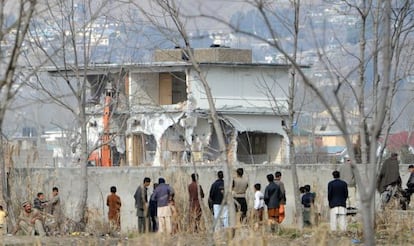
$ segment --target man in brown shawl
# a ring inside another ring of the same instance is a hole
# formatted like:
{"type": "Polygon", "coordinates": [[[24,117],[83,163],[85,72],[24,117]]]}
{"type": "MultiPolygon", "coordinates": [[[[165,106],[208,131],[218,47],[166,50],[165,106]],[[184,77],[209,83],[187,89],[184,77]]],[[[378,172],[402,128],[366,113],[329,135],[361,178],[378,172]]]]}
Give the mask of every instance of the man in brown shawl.
{"type": "Polygon", "coordinates": [[[204,193],[202,188],[201,185],[198,185],[198,174],[194,173],[191,175],[192,181],[193,182],[188,185],[189,197],[189,207],[190,205],[189,211],[190,215],[189,218],[191,226],[191,230],[195,232],[197,232],[199,228],[202,214],[202,212],[199,199],[199,191],[200,193],[200,198],[203,199],[204,197],[204,193]]]}
{"type": "Polygon", "coordinates": [[[120,220],[120,216],[121,200],[119,196],[115,194],[117,190],[115,186],[112,186],[110,189],[111,194],[107,196],[107,205],[109,208],[108,214],[108,218],[110,225],[111,229],[115,231],[120,231],[120,224],[121,226],[120,220]]]}
{"type": "Polygon", "coordinates": [[[381,194],[381,198],[383,205],[389,201],[391,197],[391,192],[394,188],[401,187],[401,179],[399,171],[399,167],[398,154],[393,152],[390,157],[384,161],[377,179],[377,191],[381,194]]]}

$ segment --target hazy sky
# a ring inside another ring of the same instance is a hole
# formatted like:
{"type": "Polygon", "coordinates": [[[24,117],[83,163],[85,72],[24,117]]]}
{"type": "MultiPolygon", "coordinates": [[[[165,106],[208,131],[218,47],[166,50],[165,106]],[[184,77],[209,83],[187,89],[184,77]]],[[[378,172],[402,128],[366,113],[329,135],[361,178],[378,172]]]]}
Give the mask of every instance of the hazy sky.
{"type": "MultiPolygon", "coordinates": [[[[262,1],[254,0],[178,0],[169,2],[175,2],[181,14],[188,16],[198,16],[202,14],[206,16],[213,16],[222,20],[228,21],[234,13],[238,11],[245,12],[255,8],[256,2],[265,2],[268,6],[268,7],[273,9],[289,7],[291,4],[291,0],[260,0],[262,1]]],[[[192,31],[197,30],[219,30],[225,28],[225,24],[213,23],[207,18],[190,18],[185,22],[187,30],[192,31]]],[[[161,19],[164,17],[159,10],[159,6],[156,2],[164,2],[161,0],[132,0],[133,4],[128,6],[124,4],[118,7],[124,11],[125,6],[131,11],[133,5],[139,6],[157,16],[161,19]]],[[[301,7],[309,4],[313,5],[320,4],[322,0],[300,0],[301,7]]]]}
{"type": "MultiPolygon", "coordinates": [[[[206,16],[212,16],[228,21],[233,14],[237,11],[245,12],[253,8],[251,2],[256,2],[251,0],[178,0],[173,2],[175,2],[181,14],[191,17],[192,16],[199,16],[201,13],[206,16]]],[[[126,7],[130,10],[135,8],[131,6],[138,6],[152,14],[154,16],[158,17],[160,21],[164,21],[164,16],[161,12],[156,0],[133,0],[134,4],[129,5],[118,5],[118,10],[112,10],[124,12],[126,7]]],[[[216,30],[225,28],[225,24],[213,23],[207,18],[189,18],[185,23],[188,30],[192,31],[196,29],[207,30],[216,30]]],[[[275,6],[279,6],[288,2],[288,0],[280,0],[276,1],[267,1],[275,6]]],[[[169,22],[171,19],[168,19],[169,22]]]]}

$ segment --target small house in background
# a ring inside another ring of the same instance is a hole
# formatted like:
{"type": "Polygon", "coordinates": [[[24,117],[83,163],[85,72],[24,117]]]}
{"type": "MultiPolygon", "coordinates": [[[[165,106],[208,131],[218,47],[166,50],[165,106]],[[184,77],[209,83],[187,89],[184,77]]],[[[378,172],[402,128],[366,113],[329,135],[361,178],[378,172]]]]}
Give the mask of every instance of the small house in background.
{"type": "MultiPolygon", "coordinates": [[[[390,133],[387,140],[387,144],[385,150],[387,154],[394,152],[399,154],[401,163],[406,164],[410,164],[414,163],[414,132],[405,131],[401,131],[401,132],[390,133]]],[[[382,138],[380,138],[379,142],[383,142],[385,140],[382,138]]]]}
{"type": "MultiPolygon", "coordinates": [[[[290,65],[252,63],[252,50],[234,49],[218,46],[193,50],[198,67],[194,67],[183,49],[155,50],[154,62],[138,64],[96,64],[83,70],[79,74],[85,74],[90,86],[90,99],[86,109],[88,116],[88,140],[90,148],[94,148],[93,163],[100,163],[103,153],[109,152],[111,165],[126,165],[130,166],[151,165],[179,165],[191,162],[201,163],[215,163],[219,161],[218,143],[210,115],[209,103],[203,84],[203,77],[211,90],[223,132],[225,136],[226,152],[229,161],[243,163],[284,163],[288,155],[286,151],[286,138],[282,125],[282,117],[287,116],[287,96],[290,65]],[[108,136],[110,141],[108,149],[103,151],[103,136],[108,136]]],[[[52,69],[48,73],[57,72],[52,69]]]]}
{"type": "MultiPolygon", "coordinates": [[[[296,163],[334,163],[343,162],[346,157],[348,156],[346,143],[342,132],[338,128],[327,111],[320,112],[300,112],[300,124],[297,125],[294,130],[294,139],[296,151],[295,157],[296,159],[296,163]]],[[[353,114],[349,114],[347,118],[347,124],[351,132],[351,141],[355,144],[357,143],[358,135],[357,131],[352,131],[357,127],[358,118],[353,114]]],[[[338,113],[340,109],[333,108],[333,113],[338,113]]]]}

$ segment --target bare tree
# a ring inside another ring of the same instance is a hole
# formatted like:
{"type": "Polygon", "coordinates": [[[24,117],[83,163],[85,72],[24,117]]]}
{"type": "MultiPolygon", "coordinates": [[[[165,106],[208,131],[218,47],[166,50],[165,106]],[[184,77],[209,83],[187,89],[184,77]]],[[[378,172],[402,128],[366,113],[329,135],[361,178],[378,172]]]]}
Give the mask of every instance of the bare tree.
{"type": "MultiPolygon", "coordinates": [[[[29,81],[26,85],[40,92],[38,96],[49,102],[57,105],[71,114],[75,120],[74,124],[68,128],[64,128],[72,138],[73,142],[71,149],[80,154],[72,155],[66,161],[74,161],[69,159],[76,159],[77,164],[80,165],[79,202],[75,208],[75,215],[73,219],[78,225],[80,229],[84,229],[86,222],[88,191],[88,171],[87,166],[88,158],[92,151],[103,145],[108,145],[111,139],[106,139],[88,146],[88,134],[87,129],[91,116],[86,110],[86,104],[91,103],[88,99],[94,99],[87,93],[95,90],[97,101],[105,90],[103,80],[112,82],[111,93],[115,93],[123,79],[113,74],[123,74],[118,71],[106,71],[106,76],[97,79],[96,83],[103,88],[92,88],[93,81],[88,81],[88,68],[94,64],[93,49],[103,39],[101,31],[95,31],[94,26],[100,16],[105,10],[107,2],[97,2],[88,1],[84,4],[79,5],[71,1],[52,0],[44,2],[45,12],[37,18],[37,22],[32,25],[32,51],[31,58],[27,61],[44,66],[41,71],[35,74],[34,79],[29,81]],[[48,78],[43,72],[49,72],[55,80],[48,78]],[[48,35],[47,30],[53,34],[50,39],[48,35]]],[[[103,115],[103,108],[98,106],[97,113],[103,115]]],[[[116,108],[115,104],[111,106],[116,108]]]]}
{"type": "MultiPolygon", "coordinates": [[[[283,46],[278,30],[275,26],[277,21],[284,22],[275,18],[271,19],[267,17],[275,14],[276,6],[266,1],[248,1],[260,13],[271,39],[230,22],[215,15],[202,14],[202,17],[217,21],[221,24],[225,24],[236,32],[266,43],[286,57],[304,83],[317,97],[324,106],[338,128],[343,134],[349,154],[355,164],[356,162],[352,139],[353,126],[346,120],[348,116],[344,94],[351,92],[355,101],[359,119],[358,127],[361,143],[362,162],[366,172],[362,173],[353,163],[353,169],[361,196],[361,211],[364,227],[364,232],[367,245],[375,245],[373,217],[375,205],[375,187],[378,165],[381,160],[381,156],[377,156],[377,149],[379,137],[389,131],[390,109],[398,80],[397,74],[401,75],[401,68],[396,61],[401,54],[401,49],[407,48],[407,38],[411,30],[407,13],[411,3],[407,1],[397,3],[389,1],[378,2],[374,1],[343,1],[345,5],[355,12],[349,12],[359,17],[357,23],[360,31],[358,51],[347,45],[339,39],[339,33],[334,33],[333,37],[339,44],[338,48],[357,61],[357,67],[350,66],[350,61],[343,66],[332,58],[325,48],[319,33],[314,36],[319,58],[324,68],[327,72],[327,79],[332,86],[328,91],[323,88],[307,74],[297,61],[295,52],[291,52],[283,46]],[[376,32],[370,40],[368,37],[367,27],[372,19],[367,19],[371,14],[375,16],[376,32]],[[368,81],[367,74],[370,59],[374,59],[374,81],[368,81]],[[366,89],[368,83],[373,83],[373,89],[369,94],[366,89]],[[373,43],[370,49],[367,49],[367,42],[373,43]],[[357,73],[357,79],[353,79],[357,73]],[[383,128],[387,127],[388,131],[383,128]]],[[[295,7],[300,1],[290,1],[295,7]]]]}
{"type": "MultiPolygon", "coordinates": [[[[7,146],[4,141],[3,132],[3,126],[4,118],[10,102],[17,92],[21,84],[21,79],[24,79],[24,75],[19,64],[19,59],[21,56],[23,51],[25,38],[27,34],[31,20],[36,10],[37,1],[25,1],[23,0],[18,2],[14,1],[2,1],[0,8],[0,24],[1,28],[0,37],[1,46],[0,51],[1,64],[0,69],[0,89],[1,93],[0,100],[0,132],[2,133],[1,142],[1,146],[7,146]]],[[[8,180],[9,168],[6,163],[10,164],[10,159],[6,159],[5,152],[5,148],[1,147],[0,150],[0,156],[2,160],[0,166],[1,175],[2,195],[4,200],[9,208],[12,208],[12,202],[10,197],[10,193],[8,180]]],[[[13,210],[10,210],[10,219],[14,224],[14,215],[13,210]]]]}

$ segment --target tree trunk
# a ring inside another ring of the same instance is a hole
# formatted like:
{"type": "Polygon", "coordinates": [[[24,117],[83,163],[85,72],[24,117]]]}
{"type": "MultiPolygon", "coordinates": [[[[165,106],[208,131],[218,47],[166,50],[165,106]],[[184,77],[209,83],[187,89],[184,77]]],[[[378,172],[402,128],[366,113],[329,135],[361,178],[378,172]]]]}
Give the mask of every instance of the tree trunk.
{"type": "Polygon", "coordinates": [[[80,163],[80,201],[77,210],[78,217],[74,220],[79,223],[81,230],[83,230],[86,223],[85,216],[87,208],[88,188],[88,177],[87,160],[88,152],[87,154],[86,129],[84,121],[82,125],[81,124],[82,140],[81,138],[82,151],[80,163]]]}
{"type": "MultiPolygon", "coordinates": [[[[299,228],[303,228],[303,220],[302,205],[300,199],[299,186],[295,156],[294,133],[293,135],[295,116],[295,107],[296,85],[296,69],[293,65],[291,68],[291,74],[289,90],[289,103],[288,107],[289,121],[288,119],[289,124],[287,127],[287,133],[289,144],[289,163],[291,167],[292,172],[292,176],[294,196],[295,201],[294,201],[296,213],[295,212],[296,222],[299,228]]],[[[293,2],[295,11],[294,24],[294,38],[293,55],[292,59],[296,62],[297,58],[298,43],[299,25],[300,4],[300,0],[298,0],[293,2]]]]}
{"type": "MultiPolygon", "coordinates": [[[[10,189],[10,171],[7,165],[11,165],[10,160],[11,160],[10,153],[9,145],[5,142],[3,138],[0,138],[0,146],[2,146],[0,149],[0,155],[2,160],[0,163],[0,173],[2,198],[4,201],[6,206],[2,208],[8,211],[7,225],[8,232],[17,225],[14,223],[16,222],[13,205],[11,198],[10,189]]],[[[0,128],[0,132],[2,132],[2,128],[0,128]]]]}
{"type": "Polygon", "coordinates": [[[374,210],[374,203],[371,201],[374,199],[361,199],[361,203],[362,211],[361,213],[363,222],[364,240],[364,245],[375,245],[375,236],[374,238],[375,233],[372,221],[373,221],[373,213],[369,212],[374,210]]]}

